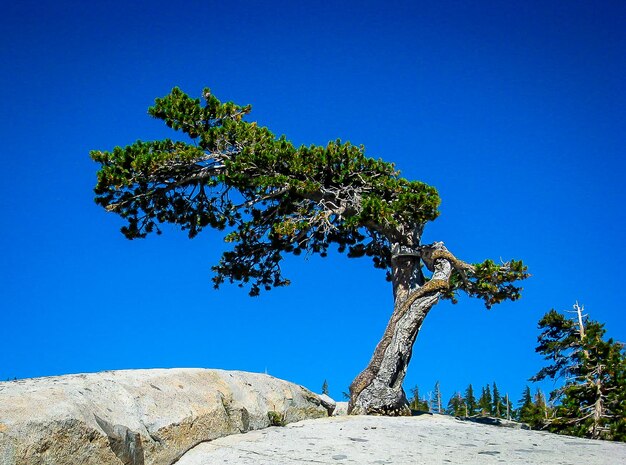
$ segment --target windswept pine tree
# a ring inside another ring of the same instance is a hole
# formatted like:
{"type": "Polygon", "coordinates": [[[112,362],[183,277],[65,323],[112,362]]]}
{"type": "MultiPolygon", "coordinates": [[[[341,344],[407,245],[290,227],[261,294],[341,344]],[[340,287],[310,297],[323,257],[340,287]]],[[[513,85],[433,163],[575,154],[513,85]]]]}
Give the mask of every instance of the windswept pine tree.
{"type": "Polygon", "coordinates": [[[626,440],[626,356],[623,345],[610,339],[606,340],[604,325],[590,319],[584,313],[584,308],[575,303],[573,318],[568,318],[554,309],[547,313],[539,322],[539,327],[542,331],[538,339],[537,351],[550,363],[531,379],[538,381],[547,378],[562,379],[563,385],[551,393],[551,401],[556,404],[552,416],[547,423],[547,427],[552,431],[593,438],[626,440]]]}
{"type": "Polygon", "coordinates": [[[277,138],[269,129],[247,120],[252,107],[220,102],[207,88],[202,93],[203,101],[192,98],[175,87],[169,95],[158,99],[148,113],[179,133],[178,140],[138,141],[126,147],[116,147],[111,151],[91,151],[91,158],[100,164],[95,190],[97,203],[124,220],[123,234],[130,239],[142,238],[151,233],[159,234],[163,223],[176,224],[193,238],[207,227],[224,231],[224,239],[231,246],[213,268],[215,286],[230,282],[249,287],[251,295],[289,284],[280,265],[286,255],[315,254],[326,256],[331,248],[352,258],[369,257],[375,267],[385,270],[393,291],[394,308],[386,329],[368,365],[351,384],[349,410],[353,413],[410,414],[402,385],[419,329],[430,310],[441,298],[455,301],[458,291],[483,300],[487,308],[506,300],[517,300],[521,291],[515,282],[528,276],[523,262],[513,260],[498,264],[491,260],[471,264],[456,257],[440,242],[422,244],[423,227],[438,216],[439,196],[435,188],[424,183],[403,178],[393,164],[365,156],[365,148],[337,140],[326,145],[296,146],[282,136],[277,138]]]}

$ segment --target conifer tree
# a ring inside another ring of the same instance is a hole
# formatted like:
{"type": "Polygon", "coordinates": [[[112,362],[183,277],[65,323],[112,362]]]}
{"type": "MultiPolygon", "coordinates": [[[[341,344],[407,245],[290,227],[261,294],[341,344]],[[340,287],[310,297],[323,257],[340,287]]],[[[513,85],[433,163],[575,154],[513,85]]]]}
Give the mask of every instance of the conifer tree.
{"type": "Polygon", "coordinates": [[[506,406],[499,392],[496,382],[493,382],[492,401],[492,407],[491,411],[492,415],[498,418],[506,418],[506,406]]]}
{"type": "Polygon", "coordinates": [[[518,411],[518,420],[522,422],[527,423],[532,420],[533,412],[533,397],[529,386],[526,386],[522,395],[522,397],[518,403],[519,406],[518,411]]]}
{"type": "Polygon", "coordinates": [[[473,416],[477,413],[478,407],[474,393],[472,384],[469,384],[465,392],[464,398],[466,407],[466,416],[473,416]]]}
{"type": "Polygon", "coordinates": [[[424,399],[420,398],[419,389],[416,384],[411,390],[412,396],[409,402],[409,406],[411,410],[418,411],[426,412],[430,411],[430,406],[428,402],[424,399]]]}
{"type": "Polygon", "coordinates": [[[547,423],[547,427],[552,431],[593,438],[626,440],[626,356],[623,345],[610,339],[606,340],[604,325],[590,319],[584,313],[584,308],[576,303],[574,307],[574,317],[570,319],[555,310],[549,312],[539,321],[539,327],[542,331],[538,339],[537,352],[541,353],[550,364],[542,369],[531,379],[537,381],[547,378],[563,379],[563,385],[551,393],[551,400],[555,405],[552,417],[547,423]]]}
{"type": "Polygon", "coordinates": [[[492,397],[489,384],[488,386],[483,387],[481,393],[478,403],[479,410],[481,415],[491,415],[492,405],[492,397]]]}
{"type": "Polygon", "coordinates": [[[536,415],[537,417],[537,421],[545,424],[547,422],[549,415],[549,409],[546,400],[546,398],[541,389],[537,388],[534,397],[534,403],[536,415]]]}
{"type": "Polygon", "coordinates": [[[322,386],[322,390],[321,393],[325,395],[329,395],[328,384],[326,379],[325,379],[322,386]]]}
{"type": "Polygon", "coordinates": [[[459,417],[466,416],[466,407],[465,400],[460,392],[456,392],[450,399],[447,406],[446,414],[459,417]]]}
{"type": "Polygon", "coordinates": [[[215,287],[229,281],[249,288],[251,295],[290,284],[280,264],[286,255],[317,254],[325,257],[331,248],[352,258],[369,257],[375,267],[386,270],[393,292],[395,309],[368,366],[351,383],[350,413],[410,414],[402,385],[417,334],[430,309],[442,298],[456,302],[456,294],[461,291],[483,300],[487,308],[506,300],[518,300],[521,288],[513,283],[528,276],[523,262],[512,260],[498,265],[490,259],[474,265],[458,259],[441,242],[422,244],[424,226],[437,217],[440,199],[436,189],[424,183],[403,178],[392,163],[367,157],[363,147],[338,140],[323,146],[295,146],[283,136],[277,137],[267,128],[248,120],[252,107],[220,102],[207,88],[202,93],[203,100],[191,98],[177,87],[169,95],[158,99],[148,113],[179,133],[178,140],[138,141],[126,147],[116,147],[111,151],[91,151],[91,158],[100,165],[95,190],[97,203],[108,211],[118,214],[125,222],[121,232],[129,239],[143,238],[152,233],[161,234],[161,224],[175,224],[193,238],[207,227],[224,232],[224,240],[231,246],[213,268],[215,287]]]}
{"type": "Polygon", "coordinates": [[[549,411],[543,392],[539,389],[537,389],[534,396],[531,394],[531,390],[529,386],[526,386],[520,403],[520,407],[518,411],[518,420],[529,425],[533,429],[544,429],[546,425],[549,411]]]}
{"type": "Polygon", "coordinates": [[[530,387],[526,386],[523,392],[523,396],[519,403],[518,418],[520,422],[526,423],[532,427],[537,425],[537,413],[535,405],[533,399],[530,387]]]}

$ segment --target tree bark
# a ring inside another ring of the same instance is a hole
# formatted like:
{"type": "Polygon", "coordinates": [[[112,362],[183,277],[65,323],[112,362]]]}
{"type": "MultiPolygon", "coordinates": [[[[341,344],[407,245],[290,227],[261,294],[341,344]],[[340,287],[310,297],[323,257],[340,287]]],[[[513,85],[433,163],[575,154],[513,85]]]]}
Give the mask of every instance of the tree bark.
{"type": "MultiPolygon", "coordinates": [[[[354,414],[404,415],[411,415],[405,393],[402,387],[408,365],[412,355],[412,349],[423,321],[432,307],[438,302],[441,292],[447,288],[452,269],[450,261],[446,257],[437,258],[429,263],[426,257],[422,256],[426,265],[433,271],[431,279],[425,283],[421,270],[420,254],[402,253],[396,255],[392,260],[392,278],[394,294],[394,310],[381,340],[378,344],[368,365],[355,379],[350,387],[350,400],[347,413],[354,414]]],[[[446,250],[442,243],[437,243],[432,246],[432,250],[446,250]]]]}

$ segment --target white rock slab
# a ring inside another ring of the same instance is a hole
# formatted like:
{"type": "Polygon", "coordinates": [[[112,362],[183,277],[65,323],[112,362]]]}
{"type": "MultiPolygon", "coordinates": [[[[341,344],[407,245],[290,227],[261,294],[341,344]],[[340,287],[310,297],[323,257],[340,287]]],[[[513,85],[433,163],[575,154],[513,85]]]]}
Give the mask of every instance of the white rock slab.
{"type": "Polygon", "coordinates": [[[487,465],[491,464],[524,465],[609,465],[626,464],[626,444],[575,438],[534,431],[505,428],[458,421],[451,417],[424,415],[417,417],[388,418],[384,417],[346,416],[303,421],[280,428],[276,427],[220,439],[199,445],[183,456],[176,465],[270,465],[345,464],[374,465],[390,464],[397,465],[487,465]]]}

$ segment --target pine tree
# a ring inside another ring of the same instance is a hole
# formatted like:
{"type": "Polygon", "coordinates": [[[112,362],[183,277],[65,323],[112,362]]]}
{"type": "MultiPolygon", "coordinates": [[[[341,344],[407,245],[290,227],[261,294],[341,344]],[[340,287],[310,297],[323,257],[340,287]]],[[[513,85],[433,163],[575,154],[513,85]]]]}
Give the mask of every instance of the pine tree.
{"type": "Polygon", "coordinates": [[[321,393],[325,395],[329,395],[328,386],[327,380],[324,380],[322,387],[322,389],[321,393]]]}
{"type": "Polygon", "coordinates": [[[477,413],[478,407],[474,393],[472,384],[469,384],[468,388],[466,389],[464,397],[466,408],[466,416],[473,416],[477,413]]]}
{"type": "Polygon", "coordinates": [[[430,406],[427,400],[420,397],[419,393],[419,389],[416,384],[411,390],[412,396],[409,402],[409,406],[411,410],[415,411],[426,412],[430,412],[430,406]]]}
{"type": "Polygon", "coordinates": [[[492,405],[492,397],[489,384],[488,386],[482,388],[481,395],[478,402],[478,405],[481,415],[486,416],[491,415],[492,405]]]}
{"type": "Polygon", "coordinates": [[[537,423],[546,424],[549,417],[549,409],[546,401],[546,397],[538,387],[534,396],[533,402],[535,409],[535,414],[537,418],[537,423]]]}
{"type": "Polygon", "coordinates": [[[481,299],[487,308],[504,301],[519,299],[521,288],[513,283],[529,276],[521,260],[498,264],[491,260],[471,265],[457,258],[440,242],[422,244],[423,228],[439,215],[440,198],[435,188],[423,182],[404,179],[393,164],[365,156],[365,148],[336,140],[324,146],[295,146],[285,136],[277,137],[268,128],[248,120],[252,108],[218,100],[207,88],[202,93],[202,100],[192,98],[176,87],[166,97],[158,98],[148,112],[177,132],[177,140],[138,141],[126,147],[116,147],[111,151],[92,151],[90,155],[100,166],[97,176],[96,203],[125,220],[122,233],[131,240],[161,233],[162,224],[173,224],[194,237],[207,227],[222,231],[229,248],[214,267],[214,286],[228,282],[249,288],[251,296],[290,283],[281,264],[286,255],[317,254],[325,257],[332,248],[352,258],[369,257],[375,267],[386,271],[393,292],[394,306],[391,318],[369,364],[351,383],[349,411],[356,414],[379,413],[394,415],[410,413],[402,384],[420,326],[434,304],[445,298],[454,302],[459,291],[481,299]]]}
{"type": "Polygon", "coordinates": [[[551,431],[586,437],[620,440],[626,440],[626,357],[623,344],[604,338],[606,332],[604,325],[590,319],[583,313],[584,308],[576,303],[574,307],[574,316],[571,320],[555,310],[549,312],[539,321],[539,327],[542,331],[538,339],[537,351],[551,363],[531,379],[536,381],[548,378],[564,380],[563,385],[551,393],[550,397],[555,406],[552,416],[547,423],[547,428],[551,431]]]}
{"type": "Polygon", "coordinates": [[[465,400],[459,391],[452,396],[449,401],[446,410],[446,414],[458,417],[466,416],[466,407],[465,400]]]}
{"type": "Polygon", "coordinates": [[[493,382],[493,391],[492,407],[491,411],[492,415],[498,418],[506,418],[506,406],[503,399],[500,394],[496,382],[493,382]]]}
{"type": "Polygon", "coordinates": [[[519,403],[518,417],[518,421],[528,424],[531,428],[535,429],[540,426],[543,422],[542,416],[540,412],[538,412],[537,407],[534,402],[530,387],[526,386],[524,390],[522,398],[519,403]]]}

